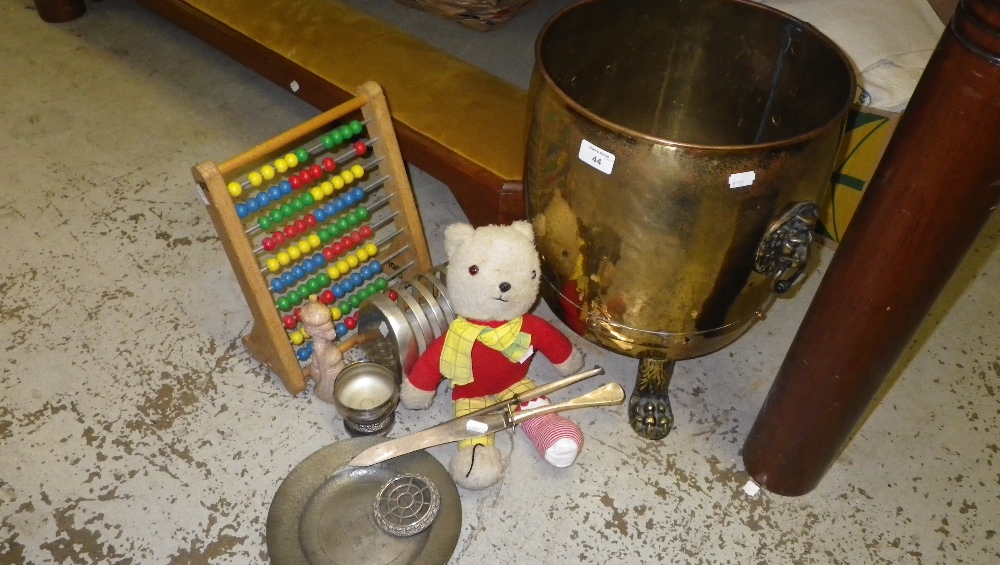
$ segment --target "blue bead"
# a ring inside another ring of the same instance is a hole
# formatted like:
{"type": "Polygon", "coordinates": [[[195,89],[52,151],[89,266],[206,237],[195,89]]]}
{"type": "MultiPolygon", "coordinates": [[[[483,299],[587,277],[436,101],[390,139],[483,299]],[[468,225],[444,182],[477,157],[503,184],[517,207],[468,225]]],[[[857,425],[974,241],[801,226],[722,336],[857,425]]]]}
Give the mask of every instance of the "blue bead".
{"type": "Polygon", "coordinates": [[[318,266],[312,258],[308,258],[303,262],[303,266],[306,272],[310,274],[316,271],[318,266]]]}
{"type": "Polygon", "coordinates": [[[340,212],[347,208],[350,205],[345,198],[342,196],[334,200],[333,202],[336,212],[340,212]]]}
{"type": "Polygon", "coordinates": [[[271,203],[271,199],[267,192],[260,192],[255,196],[255,200],[259,203],[258,204],[261,208],[265,207],[271,203]]]}
{"type": "Polygon", "coordinates": [[[366,280],[371,278],[374,274],[371,267],[368,265],[363,265],[360,270],[360,275],[366,280]]]}
{"type": "Polygon", "coordinates": [[[343,288],[339,282],[331,288],[331,289],[337,299],[341,299],[346,295],[346,291],[343,288]]]}
{"type": "Polygon", "coordinates": [[[372,266],[373,272],[374,274],[378,274],[382,272],[383,269],[381,264],[378,260],[374,260],[369,264],[372,266]]]}
{"type": "Polygon", "coordinates": [[[261,207],[259,203],[256,198],[249,198],[246,202],[247,209],[251,212],[257,212],[261,207]]]}
{"type": "Polygon", "coordinates": [[[359,287],[364,283],[365,279],[360,273],[356,272],[351,275],[350,279],[354,287],[359,287]]]}
{"type": "Polygon", "coordinates": [[[305,361],[309,359],[313,353],[311,349],[310,349],[304,347],[299,349],[296,353],[297,358],[301,361],[305,361]]]}
{"type": "Polygon", "coordinates": [[[269,196],[272,201],[278,200],[282,195],[281,189],[277,186],[271,186],[267,191],[269,196]]]}
{"type": "Polygon", "coordinates": [[[276,277],[272,279],[270,285],[273,292],[278,293],[282,292],[286,286],[280,277],[276,277]]]}
{"type": "Polygon", "coordinates": [[[336,208],[336,199],[329,202],[323,208],[328,217],[330,217],[336,214],[338,210],[336,208]]]}
{"type": "Polygon", "coordinates": [[[296,280],[295,276],[290,272],[286,272],[281,275],[282,282],[288,287],[294,284],[296,280]]]}
{"type": "Polygon", "coordinates": [[[338,323],[335,327],[336,332],[338,336],[343,336],[347,334],[348,330],[347,326],[343,323],[338,323]]]}
{"type": "Polygon", "coordinates": [[[278,186],[280,191],[281,196],[286,196],[290,194],[293,190],[293,188],[288,180],[280,182],[278,186]]]}
{"type": "Polygon", "coordinates": [[[303,278],[305,274],[305,269],[300,265],[296,265],[291,271],[296,280],[303,278]]]}
{"type": "Polygon", "coordinates": [[[248,216],[250,212],[247,205],[244,203],[238,203],[235,208],[239,218],[244,218],[248,216]]]}
{"type": "Polygon", "coordinates": [[[313,214],[317,222],[320,223],[326,221],[327,215],[324,208],[320,207],[313,211],[313,214]]]}
{"type": "Polygon", "coordinates": [[[345,292],[350,292],[354,290],[355,286],[351,280],[350,278],[345,278],[341,283],[341,284],[345,290],[345,292]]]}
{"type": "Polygon", "coordinates": [[[351,190],[352,195],[355,202],[361,202],[365,197],[365,191],[360,187],[356,187],[351,190]]]}

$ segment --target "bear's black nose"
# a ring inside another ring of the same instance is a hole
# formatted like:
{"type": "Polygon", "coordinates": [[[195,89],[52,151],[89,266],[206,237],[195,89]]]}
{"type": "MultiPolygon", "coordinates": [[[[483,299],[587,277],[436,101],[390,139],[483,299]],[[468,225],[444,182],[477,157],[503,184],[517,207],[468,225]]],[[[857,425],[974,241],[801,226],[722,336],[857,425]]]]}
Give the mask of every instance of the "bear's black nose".
{"type": "Polygon", "coordinates": [[[499,284],[499,288],[502,292],[506,292],[510,290],[511,289],[511,285],[507,282],[503,282],[499,284]]]}

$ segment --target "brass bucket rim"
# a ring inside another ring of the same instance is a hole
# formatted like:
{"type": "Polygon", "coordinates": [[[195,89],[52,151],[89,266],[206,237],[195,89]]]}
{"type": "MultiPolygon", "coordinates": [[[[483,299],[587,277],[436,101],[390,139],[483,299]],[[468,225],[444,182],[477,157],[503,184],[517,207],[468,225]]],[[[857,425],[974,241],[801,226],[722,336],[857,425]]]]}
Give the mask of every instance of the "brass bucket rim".
{"type": "Polygon", "coordinates": [[[857,89],[856,73],[845,51],[828,37],[814,26],[785,12],[757,2],[753,0],[714,0],[746,6],[751,9],[763,11],[798,24],[812,31],[816,38],[837,53],[844,63],[848,80],[847,90],[850,94],[843,106],[824,123],[799,135],[779,140],[755,144],[710,145],[665,139],[623,126],[596,114],[579,103],[567,94],[556,83],[542,62],[542,44],[550,29],[569,13],[606,0],[582,0],[560,10],[545,23],[535,42],[535,60],[538,73],[546,82],[572,109],[588,119],[611,131],[630,137],[638,138],[662,146],[705,151],[725,151],[734,153],[767,150],[795,145],[822,135],[842,120],[855,102],[857,89]]]}

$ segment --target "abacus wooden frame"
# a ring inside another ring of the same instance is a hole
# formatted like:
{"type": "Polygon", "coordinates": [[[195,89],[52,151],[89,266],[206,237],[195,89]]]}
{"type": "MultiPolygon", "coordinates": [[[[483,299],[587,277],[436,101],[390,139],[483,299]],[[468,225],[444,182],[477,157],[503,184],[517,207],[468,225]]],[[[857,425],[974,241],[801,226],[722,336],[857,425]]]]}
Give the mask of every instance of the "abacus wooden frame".
{"type": "Polygon", "coordinates": [[[317,134],[320,129],[360,109],[365,120],[370,139],[379,139],[371,147],[379,174],[386,179],[382,185],[387,194],[393,195],[388,204],[395,214],[393,222],[403,233],[394,239],[385,250],[386,255],[409,245],[395,260],[401,265],[413,262],[419,273],[432,268],[431,260],[415,200],[400,153],[389,110],[381,87],[372,81],[359,86],[357,96],[247,151],[219,164],[209,161],[196,164],[191,172],[206,196],[208,210],[252,315],[253,325],[250,332],[241,339],[248,353],[276,374],[290,393],[297,394],[306,389],[306,376],[296,356],[278,312],[250,240],[245,233],[245,226],[237,214],[227,187],[226,177],[245,172],[255,164],[276,158],[280,152],[317,134]]]}

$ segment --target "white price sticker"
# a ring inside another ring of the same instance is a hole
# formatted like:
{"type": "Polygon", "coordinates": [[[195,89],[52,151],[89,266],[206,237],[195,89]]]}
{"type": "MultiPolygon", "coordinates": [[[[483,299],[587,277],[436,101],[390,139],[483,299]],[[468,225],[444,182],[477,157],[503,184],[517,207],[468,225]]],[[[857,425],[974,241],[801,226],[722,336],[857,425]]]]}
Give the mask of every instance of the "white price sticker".
{"type": "Polygon", "coordinates": [[[744,187],[752,185],[755,180],[755,171],[747,171],[745,172],[731,174],[729,178],[729,185],[731,189],[744,187]]]}
{"type": "Polygon", "coordinates": [[[596,146],[586,140],[582,140],[579,152],[579,157],[582,161],[606,174],[611,174],[615,161],[615,155],[596,146]]]}
{"type": "Polygon", "coordinates": [[[469,420],[466,424],[467,430],[476,433],[485,433],[489,431],[489,427],[486,423],[475,420],[469,420]]]}

